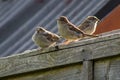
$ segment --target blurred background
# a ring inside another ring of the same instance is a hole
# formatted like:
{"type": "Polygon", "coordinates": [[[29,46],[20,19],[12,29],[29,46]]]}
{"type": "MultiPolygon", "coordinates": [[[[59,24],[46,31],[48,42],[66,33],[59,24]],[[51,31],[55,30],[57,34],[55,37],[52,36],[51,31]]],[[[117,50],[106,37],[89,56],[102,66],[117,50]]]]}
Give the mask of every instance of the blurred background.
{"type": "MultiPolygon", "coordinates": [[[[52,32],[57,33],[57,26],[56,19],[60,16],[67,16],[68,18],[73,24],[78,25],[88,16],[94,15],[98,17],[99,19],[103,20],[106,18],[107,21],[108,17],[107,17],[109,14],[109,20],[111,20],[114,16],[111,18],[112,11],[116,12],[116,7],[118,12],[114,13],[117,17],[116,13],[119,13],[120,13],[120,6],[117,6],[120,4],[120,0],[0,0],[0,57],[3,57],[8,56],[13,54],[17,54],[23,52],[23,51],[37,48],[37,46],[33,43],[31,38],[34,32],[37,25],[39,25],[52,32]]],[[[97,30],[96,34],[98,34],[104,32],[102,27],[100,27],[97,30]]],[[[107,27],[107,29],[110,29],[108,26],[107,27]]],[[[102,23],[106,24],[106,22],[104,22],[102,23]]],[[[109,22],[109,21],[107,22],[108,24],[109,22]]],[[[119,21],[118,23],[120,23],[119,21]]],[[[118,15],[120,16],[119,14],[118,15]]]]}

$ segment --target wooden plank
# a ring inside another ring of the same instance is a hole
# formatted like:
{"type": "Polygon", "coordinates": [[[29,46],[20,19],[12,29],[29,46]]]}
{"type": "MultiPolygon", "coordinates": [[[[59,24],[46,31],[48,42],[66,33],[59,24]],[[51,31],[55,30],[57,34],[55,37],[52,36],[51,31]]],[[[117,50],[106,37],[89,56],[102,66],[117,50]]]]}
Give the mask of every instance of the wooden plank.
{"type": "Polygon", "coordinates": [[[55,68],[49,69],[45,71],[46,70],[42,71],[38,71],[40,70],[34,72],[23,74],[16,75],[14,76],[2,78],[0,80],[83,80],[81,78],[82,74],[81,76],[82,72],[82,64],[75,64],[75,65],[62,67],[58,68],[55,68]]]}
{"type": "MultiPolygon", "coordinates": [[[[95,44],[90,45],[92,46],[92,49],[94,49],[92,52],[90,59],[96,59],[108,57],[113,56],[120,56],[120,39],[115,39],[113,40],[101,42],[97,44],[93,45],[95,44]]],[[[88,60],[89,60],[89,59],[88,58],[88,60]]]]}
{"type": "Polygon", "coordinates": [[[120,56],[115,57],[106,59],[101,59],[97,61],[93,62],[95,63],[94,68],[94,80],[120,80],[120,56]]]}
{"type": "Polygon", "coordinates": [[[109,69],[108,74],[108,79],[111,80],[120,80],[120,56],[118,60],[114,59],[116,60],[111,60],[110,63],[109,68],[108,71],[109,69]]]}
{"type": "MultiPolygon", "coordinates": [[[[108,73],[107,68],[109,64],[109,60],[105,60],[103,59],[99,61],[95,61],[94,64],[95,62],[94,67],[94,80],[107,80],[107,75],[108,73]]],[[[109,80],[109,79],[108,78],[108,80],[109,80]]]]}
{"type": "Polygon", "coordinates": [[[120,56],[120,32],[106,36],[102,36],[98,38],[95,38],[82,41],[65,46],[60,46],[60,49],[56,51],[54,49],[50,51],[44,51],[40,52],[39,50],[35,50],[28,52],[24,52],[24,54],[13,56],[5,58],[1,58],[0,61],[0,77],[4,77],[5,76],[17,74],[27,72],[38,70],[54,67],[70,64],[75,63],[82,62],[84,60],[90,60],[99,59],[105,57],[116,56],[120,56]]]}
{"type": "Polygon", "coordinates": [[[82,50],[78,48],[75,49],[79,49],[77,51],[73,49],[69,49],[57,51],[55,52],[51,52],[47,54],[43,54],[35,56],[28,57],[24,58],[23,56],[23,58],[18,56],[10,57],[11,58],[1,59],[0,62],[0,77],[11,75],[21,73],[28,72],[32,71],[39,70],[47,68],[54,67],[66,64],[75,63],[73,62],[78,62],[82,61],[82,56],[79,55],[81,54],[76,54],[82,50]],[[73,55],[74,53],[74,57],[73,55]]]}
{"type": "Polygon", "coordinates": [[[84,61],[83,64],[83,68],[82,71],[83,69],[82,80],[93,80],[93,61],[84,61]]]}

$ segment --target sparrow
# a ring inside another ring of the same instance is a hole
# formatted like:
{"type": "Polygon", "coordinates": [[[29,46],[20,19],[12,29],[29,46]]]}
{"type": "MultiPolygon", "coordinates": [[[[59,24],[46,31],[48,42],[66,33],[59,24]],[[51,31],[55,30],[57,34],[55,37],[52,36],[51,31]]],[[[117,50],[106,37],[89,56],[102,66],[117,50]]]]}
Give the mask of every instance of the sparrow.
{"type": "Polygon", "coordinates": [[[49,31],[48,31],[42,27],[37,27],[35,32],[32,37],[32,39],[35,44],[43,49],[49,47],[54,46],[56,43],[60,38],[59,36],[49,31]]]}
{"type": "Polygon", "coordinates": [[[92,35],[96,30],[97,25],[100,20],[96,17],[94,16],[89,16],[77,27],[82,30],[87,34],[88,34],[92,35]]]}
{"type": "Polygon", "coordinates": [[[86,36],[95,37],[97,36],[87,34],[83,31],[70,22],[67,18],[68,17],[62,16],[60,16],[59,19],[57,19],[58,30],[60,35],[67,40],[67,44],[73,41],[77,40],[86,36]]]}

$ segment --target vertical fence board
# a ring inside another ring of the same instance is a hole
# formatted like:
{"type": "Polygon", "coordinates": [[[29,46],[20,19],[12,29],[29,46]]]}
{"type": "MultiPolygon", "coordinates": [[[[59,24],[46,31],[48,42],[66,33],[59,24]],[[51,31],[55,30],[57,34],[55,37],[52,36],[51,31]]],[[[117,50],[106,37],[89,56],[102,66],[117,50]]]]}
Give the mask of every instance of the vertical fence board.
{"type": "Polygon", "coordinates": [[[82,80],[93,80],[93,61],[84,61],[83,64],[83,71],[82,80]]]}

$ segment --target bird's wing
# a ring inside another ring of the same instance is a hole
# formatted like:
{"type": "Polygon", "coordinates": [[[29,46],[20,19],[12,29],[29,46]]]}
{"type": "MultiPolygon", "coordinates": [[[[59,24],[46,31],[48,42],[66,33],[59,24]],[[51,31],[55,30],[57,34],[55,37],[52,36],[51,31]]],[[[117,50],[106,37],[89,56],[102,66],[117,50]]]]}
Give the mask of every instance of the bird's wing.
{"type": "Polygon", "coordinates": [[[49,40],[53,42],[59,39],[60,38],[56,35],[52,33],[48,32],[44,32],[43,35],[49,40]]]}
{"type": "Polygon", "coordinates": [[[83,22],[78,26],[77,27],[82,30],[84,31],[85,30],[88,28],[89,28],[90,22],[86,20],[83,22]]]}
{"type": "Polygon", "coordinates": [[[75,31],[75,32],[84,34],[84,33],[81,29],[77,28],[74,24],[68,24],[70,30],[75,31]]]}

